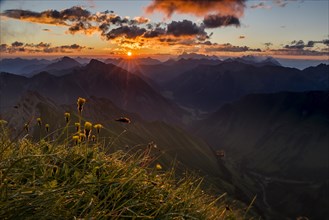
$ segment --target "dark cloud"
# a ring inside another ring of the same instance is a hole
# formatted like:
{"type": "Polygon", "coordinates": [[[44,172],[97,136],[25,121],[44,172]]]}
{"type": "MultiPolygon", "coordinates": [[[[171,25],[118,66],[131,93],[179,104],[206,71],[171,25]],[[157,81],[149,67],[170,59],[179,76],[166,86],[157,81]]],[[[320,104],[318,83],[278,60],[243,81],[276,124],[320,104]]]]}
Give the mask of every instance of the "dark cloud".
{"type": "MultiPolygon", "coordinates": [[[[214,27],[232,25],[238,25],[240,20],[236,17],[225,15],[221,17],[206,16],[205,23],[199,25],[188,20],[178,21],[173,21],[168,24],[162,23],[151,23],[149,18],[141,17],[136,17],[132,19],[120,16],[115,14],[111,11],[98,12],[93,14],[79,6],[59,11],[55,10],[48,10],[40,12],[36,12],[24,10],[7,10],[0,14],[3,16],[36,23],[51,24],[69,27],[66,33],[74,34],[78,33],[87,34],[99,33],[106,40],[117,40],[116,43],[120,44],[118,38],[131,39],[135,39],[138,37],[140,41],[151,38],[153,43],[162,39],[169,39],[180,38],[173,40],[167,40],[171,43],[176,42],[184,44],[187,42],[191,43],[193,41],[196,43],[207,40],[212,36],[205,31],[205,27],[214,27]]],[[[227,1],[229,6],[238,5],[244,5],[244,1],[223,0],[218,2],[211,2],[207,0],[202,3],[198,0],[196,4],[201,4],[206,8],[210,5],[222,5],[227,1]]],[[[194,1],[187,0],[187,4],[193,5],[194,1]]],[[[54,51],[55,49],[48,49],[45,51],[54,51]]],[[[47,31],[50,29],[43,29],[47,31]]]]}
{"type": "Polygon", "coordinates": [[[273,43],[269,42],[268,42],[264,43],[264,44],[267,50],[269,50],[272,45],[273,47],[273,43]]]}
{"type": "Polygon", "coordinates": [[[269,50],[273,53],[277,55],[287,55],[304,56],[329,56],[329,52],[325,50],[318,51],[316,50],[309,50],[303,49],[293,50],[284,48],[282,49],[277,49],[269,50]]]}
{"type": "Polygon", "coordinates": [[[39,12],[34,12],[27,10],[14,9],[10,10],[6,10],[0,15],[5,16],[11,18],[22,20],[39,23],[59,25],[69,25],[68,22],[80,21],[81,20],[86,20],[90,17],[91,13],[88,11],[78,6],[74,6],[74,7],[60,11],[54,10],[49,10],[38,13],[39,12]]]}
{"type": "Polygon", "coordinates": [[[272,7],[267,5],[263,2],[259,2],[261,3],[251,5],[250,8],[255,9],[269,9],[272,7]]]}
{"type": "Polygon", "coordinates": [[[237,27],[240,26],[240,22],[238,18],[233,16],[222,16],[218,14],[219,15],[209,15],[204,18],[203,22],[206,28],[215,28],[225,26],[229,26],[233,25],[237,27]]]}
{"type": "Polygon", "coordinates": [[[139,36],[142,36],[146,31],[146,29],[145,28],[141,28],[137,26],[121,26],[123,27],[116,28],[111,30],[107,33],[106,34],[107,39],[114,39],[118,37],[122,37],[123,36],[129,39],[133,39],[139,36]]]}
{"type": "Polygon", "coordinates": [[[148,31],[144,34],[145,39],[146,38],[153,38],[162,36],[166,34],[166,30],[165,28],[157,27],[152,30],[148,31]]]}
{"type": "Polygon", "coordinates": [[[1,44],[0,47],[0,52],[6,52],[7,50],[8,45],[6,44],[1,44]]]}
{"type": "Polygon", "coordinates": [[[37,44],[31,43],[25,43],[15,41],[11,45],[3,44],[0,45],[0,51],[6,53],[14,53],[18,52],[35,53],[71,53],[76,51],[80,51],[84,49],[93,49],[91,48],[87,48],[83,46],[77,45],[79,44],[65,45],[52,47],[50,43],[45,43],[41,42],[37,44]]]}
{"type": "Polygon", "coordinates": [[[303,49],[305,46],[306,48],[306,46],[303,40],[298,40],[300,41],[293,40],[295,41],[292,41],[290,45],[285,45],[284,48],[289,49],[303,49]]]}
{"type": "Polygon", "coordinates": [[[14,47],[20,47],[24,45],[24,43],[16,41],[12,43],[11,46],[14,47]]]}
{"type": "Polygon", "coordinates": [[[167,26],[167,35],[172,35],[176,37],[185,36],[197,36],[199,39],[204,40],[208,38],[208,34],[205,31],[203,26],[199,26],[191,21],[187,20],[182,20],[184,21],[173,21],[169,24],[167,26]]]}
{"type": "Polygon", "coordinates": [[[288,1],[286,0],[273,0],[274,4],[280,7],[285,7],[288,3],[288,1]]]}
{"type": "Polygon", "coordinates": [[[305,48],[311,48],[315,46],[315,44],[323,44],[328,46],[329,44],[329,39],[327,39],[320,41],[316,41],[312,40],[307,42],[307,44],[302,40],[295,41],[297,40],[292,41],[289,45],[285,45],[284,48],[287,49],[297,49],[301,50],[305,48]]]}
{"type": "Polygon", "coordinates": [[[153,0],[151,4],[146,8],[146,12],[151,13],[155,11],[159,11],[163,13],[168,17],[171,17],[173,13],[186,14],[192,14],[198,16],[205,16],[214,13],[218,14],[219,13],[225,16],[229,15],[237,17],[241,17],[243,14],[245,6],[245,0],[186,0],[182,1],[178,0],[153,0]]]}
{"type": "Polygon", "coordinates": [[[327,56],[329,55],[328,51],[324,48],[318,47],[314,47],[318,44],[322,45],[322,47],[324,46],[328,46],[329,44],[329,39],[319,41],[311,40],[306,43],[302,40],[295,40],[290,43],[290,44],[283,46],[283,48],[269,50],[271,51],[275,54],[285,55],[306,56],[327,56]]]}
{"type": "Polygon", "coordinates": [[[205,48],[206,52],[246,52],[250,51],[255,52],[262,52],[261,49],[257,48],[257,49],[250,48],[246,46],[235,46],[229,43],[225,43],[227,44],[213,44],[212,46],[205,48]]]}
{"type": "Polygon", "coordinates": [[[329,46],[329,39],[326,39],[321,42],[327,46],[329,46]]]}

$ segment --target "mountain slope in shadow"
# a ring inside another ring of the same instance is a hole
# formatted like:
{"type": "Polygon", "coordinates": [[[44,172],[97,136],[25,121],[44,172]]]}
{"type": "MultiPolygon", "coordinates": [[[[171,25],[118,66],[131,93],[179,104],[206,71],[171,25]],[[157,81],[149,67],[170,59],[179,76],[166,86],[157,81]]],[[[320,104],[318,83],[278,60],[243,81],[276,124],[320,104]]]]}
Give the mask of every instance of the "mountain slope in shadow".
{"type": "Polygon", "coordinates": [[[164,98],[139,77],[111,64],[105,64],[96,60],[91,60],[89,64],[82,68],[72,70],[71,73],[61,76],[54,76],[46,72],[39,73],[31,78],[4,73],[0,75],[1,92],[0,103],[1,107],[0,109],[7,108],[14,105],[18,101],[19,97],[28,90],[36,91],[60,104],[70,103],[74,103],[79,96],[89,97],[94,96],[107,98],[120,108],[134,112],[149,120],[160,120],[174,122],[180,122],[186,113],[175,104],[164,98]]]}

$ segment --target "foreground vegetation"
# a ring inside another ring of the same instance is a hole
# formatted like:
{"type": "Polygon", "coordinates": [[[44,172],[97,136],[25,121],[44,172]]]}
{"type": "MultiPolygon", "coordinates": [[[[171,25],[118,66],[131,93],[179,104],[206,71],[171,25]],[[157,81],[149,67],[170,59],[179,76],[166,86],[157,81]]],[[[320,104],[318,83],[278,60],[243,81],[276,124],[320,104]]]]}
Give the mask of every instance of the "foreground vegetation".
{"type": "MultiPolygon", "coordinates": [[[[241,219],[246,217],[250,208],[234,210],[225,204],[224,195],[216,198],[205,194],[201,188],[201,180],[187,174],[176,179],[173,169],[164,171],[162,166],[149,158],[149,147],[147,146],[144,151],[132,152],[117,151],[113,153],[106,153],[102,144],[97,142],[97,136],[91,137],[92,124],[87,122],[82,130],[79,125],[76,134],[69,134],[61,132],[68,137],[62,141],[50,140],[48,135],[38,141],[34,141],[27,135],[21,138],[11,138],[4,121],[0,122],[0,219],[241,219]]],[[[28,134],[28,123],[23,127],[28,134]]],[[[69,114],[64,115],[69,123],[69,114]]],[[[49,124],[44,127],[49,133],[49,124]]],[[[37,119],[37,123],[41,126],[41,119],[37,119]]],[[[99,133],[100,125],[94,129],[99,133]]],[[[127,123],[126,119],[121,119],[121,122],[127,123]]],[[[80,116],[82,110],[78,108],[80,116]]]]}

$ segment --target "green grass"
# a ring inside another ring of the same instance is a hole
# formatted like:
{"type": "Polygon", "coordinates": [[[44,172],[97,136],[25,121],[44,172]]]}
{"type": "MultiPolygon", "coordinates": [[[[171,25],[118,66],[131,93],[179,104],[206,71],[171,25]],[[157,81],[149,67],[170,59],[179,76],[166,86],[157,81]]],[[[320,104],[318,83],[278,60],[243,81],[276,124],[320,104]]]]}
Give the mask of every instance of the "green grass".
{"type": "Polygon", "coordinates": [[[157,169],[146,159],[144,151],[131,154],[118,151],[108,154],[101,150],[102,146],[96,143],[84,142],[77,145],[71,142],[58,143],[44,140],[36,142],[24,138],[11,140],[8,133],[4,128],[0,135],[0,219],[73,219],[77,218],[84,219],[239,219],[245,214],[241,211],[227,211],[225,205],[223,196],[217,199],[204,193],[200,186],[202,180],[187,174],[181,178],[176,178],[173,169],[166,171],[157,169]]]}
{"type": "MultiPolygon", "coordinates": [[[[248,207],[244,206],[240,202],[226,203],[232,199],[228,198],[224,194],[216,197],[206,194],[203,190],[202,178],[185,172],[177,174],[173,168],[164,170],[160,164],[161,159],[151,155],[152,144],[139,149],[122,150],[112,147],[113,143],[124,136],[119,135],[109,143],[104,142],[96,131],[96,140],[72,138],[92,128],[90,124],[84,123],[86,127],[79,128],[77,132],[71,130],[69,120],[65,127],[57,130],[52,130],[45,132],[43,123],[39,123],[37,128],[33,121],[27,126],[22,127],[22,132],[17,134],[4,121],[0,119],[0,219],[208,219],[246,219],[251,217],[249,210],[252,204],[248,207]]],[[[82,111],[80,111],[78,121],[82,122],[82,111]]],[[[56,116],[48,119],[56,120],[56,116]]]]}

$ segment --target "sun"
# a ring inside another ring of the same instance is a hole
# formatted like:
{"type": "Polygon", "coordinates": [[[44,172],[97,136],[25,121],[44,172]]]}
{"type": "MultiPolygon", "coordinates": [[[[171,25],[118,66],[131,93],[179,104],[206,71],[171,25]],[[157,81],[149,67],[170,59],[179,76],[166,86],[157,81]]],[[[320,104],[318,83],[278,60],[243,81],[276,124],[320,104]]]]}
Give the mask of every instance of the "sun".
{"type": "Polygon", "coordinates": [[[127,56],[131,57],[132,56],[132,52],[130,51],[128,51],[127,54],[127,56]]]}

